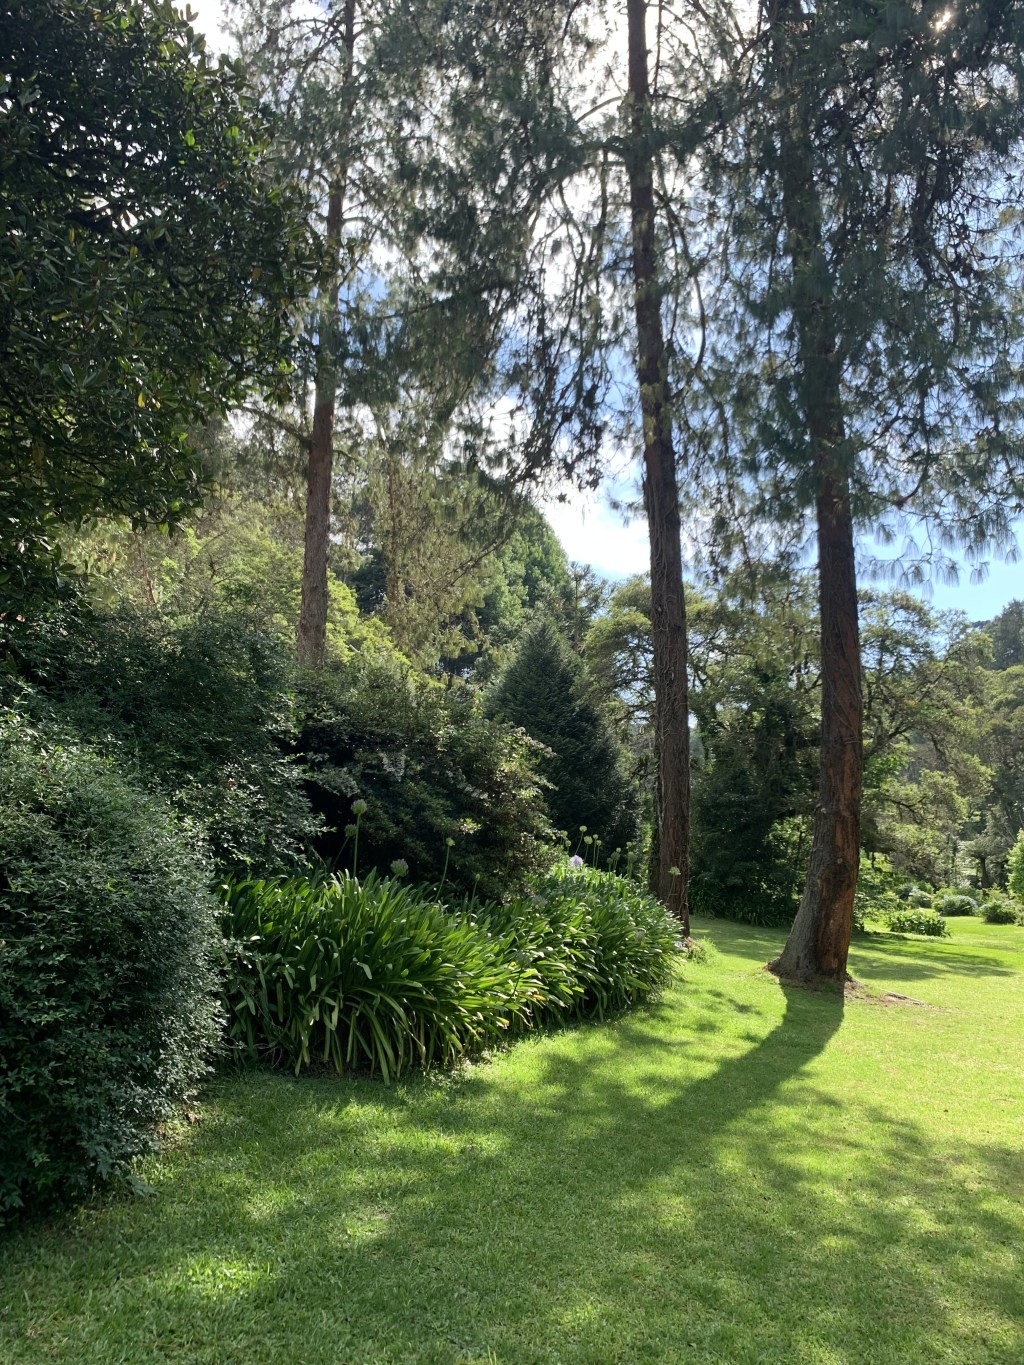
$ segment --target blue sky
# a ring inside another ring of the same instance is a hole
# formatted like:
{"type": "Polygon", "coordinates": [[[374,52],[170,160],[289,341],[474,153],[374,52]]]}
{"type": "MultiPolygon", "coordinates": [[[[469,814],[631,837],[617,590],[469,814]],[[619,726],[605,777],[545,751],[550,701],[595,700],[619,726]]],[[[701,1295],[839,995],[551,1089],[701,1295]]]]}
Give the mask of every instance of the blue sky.
{"type": "MultiPolygon", "coordinates": [[[[608,489],[594,494],[567,493],[565,502],[548,499],[542,507],[571,560],[588,564],[604,577],[618,579],[646,571],[649,566],[647,528],[642,516],[627,522],[621,513],[609,505],[608,489]]],[[[1024,598],[1024,563],[1006,563],[992,556],[982,573],[962,562],[957,583],[936,581],[910,589],[941,610],[961,610],[972,620],[990,619],[1014,598],[1024,598]]],[[[197,16],[193,26],[205,33],[214,51],[229,46],[224,29],[224,0],[191,0],[190,6],[197,16]]],[[[621,495],[619,479],[611,486],[621,495]]]]}
{"type": "MultiPolygon", "coordinates": [[[[542,507],[570,559],[590,565],[604,577],[617,579],[648,571],[649,557],[646,522],[641,516],[627,523],[620,512],[610,506],[607,489],[588,494],[567,493],[566,502],[546,501],[542,507]]],[[[983,568],[967,563],[961,555],[958,582],[944,582],[936,578],[922,585],[904,585],[937,609],[963,611],[970,620],[989,620],[1014,598],[1024,599],[1024,563],[1007,563],[992,555],[983,568]]],[[[870,553],[893,555],[894,551],[879,551],[877,547],[865,546],[870,553]]],[[[862,567],[861,580],[865,585],[872,581],[862,567]]],[[[889,586],[885,579],[878,578],[879,587],[889,586]]],[[[621,485],[615,484],[615,491],[622,496],[621,485]]]]}

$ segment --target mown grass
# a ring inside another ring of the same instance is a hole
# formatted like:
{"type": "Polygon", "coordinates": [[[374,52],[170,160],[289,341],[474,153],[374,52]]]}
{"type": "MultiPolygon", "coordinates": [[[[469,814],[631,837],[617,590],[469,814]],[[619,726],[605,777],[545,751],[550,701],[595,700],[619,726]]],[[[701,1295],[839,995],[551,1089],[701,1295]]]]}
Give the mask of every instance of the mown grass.
{"type": "Polygon", "coordinates": [[[869,993],[850,1000],[783,987],[759,968],[779,947],[780,934],[709,921],[697,926],[719,949],[705,965],[690,965],[659,1006],[636,1016],[523,1041],[506,1054],[448,1077],[422,1077],[388,1090],[378,1083],[249,1073],[218,1082],[177,1147],[143,1169],[151,1195],[100,1202],[71,1218],[18,1230],[0,1255],[0,1360],[7,1362],[342,1362],[537,1365],[620,1362],[1013,1362],[1024,1361],[1024,1187],[1022,1054],[1024,929],[953,920],[950,941],[875,937],[857,942],[850,965],[869,993]],[[887,991],[913,997],[917,1004],[880,1002],[887,991]]]}

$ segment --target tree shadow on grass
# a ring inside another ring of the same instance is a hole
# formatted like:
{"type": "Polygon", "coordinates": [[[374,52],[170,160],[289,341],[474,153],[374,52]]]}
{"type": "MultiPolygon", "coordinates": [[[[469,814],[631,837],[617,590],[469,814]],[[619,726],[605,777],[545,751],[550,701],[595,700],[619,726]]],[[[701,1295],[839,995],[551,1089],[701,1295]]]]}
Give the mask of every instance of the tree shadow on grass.
{"type": "MultiPolygon", "coordinates": [[[[950,940],[898,935],[887,932],[873,932],[854,937],[851,947],[851,965],[860,964],[860,970],[871,970],[881,974],[896,974],[908,980],[954,975],[971,976],[1013,976],[1019,970],[996,953],[974,948],[965,950],[951,944],[950,940]]],[[[752,926],[704,916],[695,930],[696,936],[720,945],[726,953],[766,962],[778,956],[786,937],[786,929],[752,926]]],[[[1006,953],[1019,951],[1018,945],[1008,941],[1006,953]]]]}
{"type": "Polygon", "coordinates": [[[1001,957],[978,950],[963,951],[952,947],[944,940],[913,939],[887,933],[854,939],[851,952],[851,969],[899,978],[906,981],[954,975],[964,977],[1013,976],[1019,973],[1001,957]]]}
{"type": "Polygon", "coordinates": [[[808,1072],[843,1023],[843,998],[776,985],[785,1005],[758,1015],[718,1047],[689,1028],[724,1002],[695,1000],[674,1041],[659,1035],[667,1020],[649,1015],[623,1019],[582,1048],[579,1031],[538,1043],[529,1085],[516,1090],[492,1068],[476,1067],[459,1080],[418,1079],[399,1091],[352,1083],[250,1077],[223,1088],[217,1121],[200,1135],[148,1209],[127,1205],[87,1218],[78,1237],[32,1250],[50,1304],[18,1309],[7,1338],[11,1361],[38,1359],[346,1362],[501,1362],[506,1365],[664,1361],[799,1362],[1017,1361],[1020,1357],[1022,1300],[1014,1254],[1020,1227],[1003,1192],[1024,1189],[1021,1153],[953,1145],[939,1149],[900,1117],[835,1099],[808,1072]],[[106,1269],[104,1292],[83,1309],[85,1275],[106,1269]]]}

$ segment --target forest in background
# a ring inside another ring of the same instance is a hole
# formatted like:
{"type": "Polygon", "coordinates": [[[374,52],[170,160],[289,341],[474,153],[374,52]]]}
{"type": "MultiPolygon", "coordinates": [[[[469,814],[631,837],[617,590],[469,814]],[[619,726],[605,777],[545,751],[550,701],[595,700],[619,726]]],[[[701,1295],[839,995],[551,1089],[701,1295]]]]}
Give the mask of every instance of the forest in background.
{"type": "MultiPolygon", "coordinates": [[[[462,489],[451,474],[394,470],[375,464],[335,497],[328,625],[333,656],[355,668],[396,667],[440,695],[467,692],[553,752],[534,755],[551,824],[576,848],[580,824],[643,875],[649,867],[653,826],[653,700],[649,580],[639,577],[615,584],[568,560],[542,515],[525,500],[514,508],[475,481],[462,489]]],[[[908,591],[874,588],[861,594],[865,711],[864,860],[890,886],[1005,888],[1007,860],[1024,820],[1024,603],[1012,602],[991,622],[969,622],[961,613],[936,611],[908,591]]],[[[693,895],[706,911],[755,923],[788,923],[799,897],[815,791],[820,710],[813,573],[763,564],[755,575],[735,571],[717,588],[699,580],[689,586],[693,789],[693,895]]],[[[225,426],[204,436],[215,492],[200,515],[173,536],[105,522],[67,538],[67,561],[87,574],[91,611],[139,630],[151,615],[169,636],[234,619],[237,630],[267,635],[287,660],[299,613],[303,524],[300,480],[270,483],[264,449],[225,426]]],[[[436,856],[412,870],[425,877],[435,869],[436,856]]],[[[384,867],[399,850],[389,841],[380,856],[384,867]]],[[[394,735],[395,765],[401,761],[402,735],[394,735]]]]}

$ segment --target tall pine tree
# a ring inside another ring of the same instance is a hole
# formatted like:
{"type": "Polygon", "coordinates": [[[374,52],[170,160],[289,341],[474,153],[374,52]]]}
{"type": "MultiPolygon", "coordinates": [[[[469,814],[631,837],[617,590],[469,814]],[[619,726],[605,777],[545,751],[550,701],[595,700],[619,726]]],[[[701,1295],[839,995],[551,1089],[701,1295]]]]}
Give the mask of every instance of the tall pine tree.
{"type": "Polygon", "coordinates": [[[849,0],[827,6],[772,0],[761,9],[757,34],[735,63],[736,77],[722,105],[738,110],[716,158],[707,157],[709,199],[730,231],[705,369],[708,425],[717,443],[720,504],[775,523],[811,522],[817,539],[821,630],[822,744],[812,849],[800,912],[775,970],[799,978],[845,978],[857,876],[862,775],[862,712],[854,526],[898,523],[910,511],[977,545],[1008,532],[1007,508],[1020,493],[1022,330],[1016,296],[1022,273],[1021,251],[1011,227],[1023,208],[1016,166],[1024,146],[1024,3],[970,0],[955,11],[929,1],[876,7],[849,0]]]}

